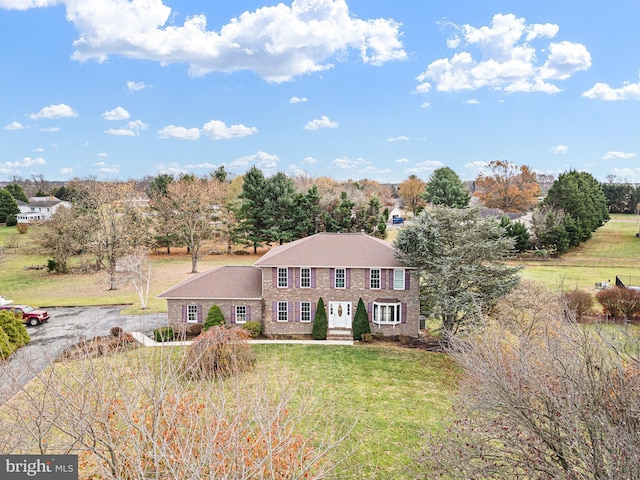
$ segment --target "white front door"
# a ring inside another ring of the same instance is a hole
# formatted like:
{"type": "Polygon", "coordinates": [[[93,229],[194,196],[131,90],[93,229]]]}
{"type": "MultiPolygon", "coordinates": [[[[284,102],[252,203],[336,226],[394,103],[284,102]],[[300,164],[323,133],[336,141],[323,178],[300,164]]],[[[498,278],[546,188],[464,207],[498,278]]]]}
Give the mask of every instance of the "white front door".
{"type": "Polygon", "coordinates": [[[351,328],[352,324],[352,310],[350,302],[329,302],[329,328],[351,328]]]}

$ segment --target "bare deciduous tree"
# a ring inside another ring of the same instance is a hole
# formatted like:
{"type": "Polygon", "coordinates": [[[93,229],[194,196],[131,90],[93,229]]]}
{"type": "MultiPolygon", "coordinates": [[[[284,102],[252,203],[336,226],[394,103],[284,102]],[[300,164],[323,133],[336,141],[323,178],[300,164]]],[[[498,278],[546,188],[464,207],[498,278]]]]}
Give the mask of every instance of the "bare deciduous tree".
{"type": "Polygon", "coordinates": [[[150,286],[151,274],[151,265],[148,259],[147,250],[142,248],[137,248],[129,255],[120,259],[116,268],[123,273],[126,280],[130,281],[133,285],[138,295],[140,302],[141,310],[145,310],[147,306],[150,286]]]}
{"type": "Polygon", "coordinates": [[[627,336],[621,329],[612,336],[577,324],[557,310],[558,301],[549,293],[536,299],[529,298],[530,306],[524,306],[519,314],[512,309],[507,315],[518,320],[513,322],[494,322],[484,331],[473,338],[453,339],[450,351],[465,371],[458,400],[457,417],[444,434],[430,439],[430,447],[420,461],[422,471],[433,477],[476,479],[623,479],[640,478],[640,384],[640,343],[636,336],[627,336]],[[557,307],[546,309],[545,302],[557,307]]]}

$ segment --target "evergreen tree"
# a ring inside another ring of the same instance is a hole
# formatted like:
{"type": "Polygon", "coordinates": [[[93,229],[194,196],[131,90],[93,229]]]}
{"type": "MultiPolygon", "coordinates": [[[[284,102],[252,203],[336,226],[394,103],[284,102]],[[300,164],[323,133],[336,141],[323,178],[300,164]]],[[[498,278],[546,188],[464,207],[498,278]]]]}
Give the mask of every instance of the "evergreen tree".
{"type": "Polygon", "coordinates": [[[370,333],[370,325],[367,312],[362,298],[360,298],[358,302],[355,314],[352,328],[353,336],[354,340],[361,340],[361,336],[366,333],[370,333]]]}
{"type": "Polygon", "coordinates": [[[464,184],[456,173],[450,167],[444,167],[434,171],[431,175],[423,195],[424,200],[435,205],[456,208],[464,208],[468,207],[470,199],[470,194],[464,184]]]}
{"type": "Polygon", "coordinates": [[[281,245],[286,242],[296,239],[296,234],[298,228],[296,224],[298,207],[297,203],[298,197],[294,183],[284,172],[279,172],[266,180],[266,196],[263,208],[268,216],[267,219],[269,241],[277,242],[281,245]]]}
{"type": "Polygon", "coordinates": [[[601,186],[590,173],[584,172],[570,171],[560,175],[550,188],[544,201],[544,205],[561,210],[572,217],[580,234],[580,241],[588,240],[594,231],[602,225],[609,217],[607,206],[607,201],[601,186]]]}
{"type": "Polygon", "coordinates": [[[15,200],[24,202],[28,204],[29,201],[24,191],[20,185],[16,183],[11,183],[4,188],[13,196],[15,200]]]}
{"type": "Polygon", "coordinates": [[[222,312],[219,306],[214,304],[209,310],[203,328],[204,332],[205,331],[214,326],[225,326],[225,320],[222,312]]]}
{"type": "Polygon", "coordinates": [[[5,223],[9,214],[17,215],[20,211],[16,201],[9,191],[5,189],[0,189],[0,223],[5,223]]]}
{"type": "Polygon", "coordinates": [[[505,215],[501,218],[500,226],[505,229],[506,235],[514,239],[514,248],[516,252],[521,253],[531,249],[530,234],[528,228],[523,223],[516,221],[511,221],[509,217],[505,215]]]}
{"type": "Polygon", "coordinates": [[[297,193],[295,218],[296,238],[301,238],[319,233],[321,222],[320,197],[316,184],[308,189],[306,193],[297,193]]]}
{"type": "Polygon", "coordinates": [[[324,303],[323,298],[319,298],[313,323],[312,331],[312,335],[313,339],[320,340],[324,340],[327,338],[328,326],[328,321],[324,303]]]}
{"type": "Polygon", "coordinates": [[[270,215],[265,206],[268,193],[268,187],[267,182],[261,170],[254,166],[245,174],[244,179],[242,192],[239,196],[240,204],[236,212],[239,223],[238,230],[241,238],[253,246],[256,254],[258,247],[270,242],[271,238],[270,233],[270,223],[269,219],[270,215]]]}
{"type": "Polygon", "coordinates": [[[424,211],[410,224],[400,230],[394,244],[397,258],[405,265],[417,268],[420,275],[421,293],[421,302],[430,315],[441,322],[445,336],[454,334],[459,326],[477,321],[495,304],[498,298],[512,290],[519,283],[518,268],[507,265],[504,260],[513,253],[513,239],[505,236],[504,231],[495,219],[479,217],[478,209],[460,209],[441,207],[434,207],[428,211],[424,211]]]}

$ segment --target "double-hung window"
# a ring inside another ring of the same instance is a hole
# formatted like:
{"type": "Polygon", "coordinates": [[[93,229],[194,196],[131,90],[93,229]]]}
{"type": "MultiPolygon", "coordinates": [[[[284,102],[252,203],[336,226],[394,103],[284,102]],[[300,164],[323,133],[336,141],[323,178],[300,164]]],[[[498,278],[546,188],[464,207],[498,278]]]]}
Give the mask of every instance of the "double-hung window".
{"type": "Polygon", "coordinates": [[[247,319],[247,307],[243,305],[241,306],[235,306],[235,322],[238,323],[245,323],[247,319]]]}
{"type": "Polygon", "coordinates": [[[307,267],[301,267],[300,270],[300,287],[303,288],[311,288],[311,268],[307,267]]]}
{"type": "Polygon", "coordinates": [[[277,303],[277,321],[280,322],[288,322],[288,304],[289,303],[280,301],[278,302],[277,303]]]}
{"type": "Polygon", "coordinates": [[[312,322],[311,321],[311,303],[305,301],[300,303],[300,321],[306,323],[312,322]]]}
{"type": "Polygon", "coordinates": [[[346,288],[346,269],[344,268],[336,268],[335,271],[335,281],[334,279],[335,284],[334,287],[338,289],[338,288],[342,289],[346,288]]]}
{"type": "Polygon", "coordinates": [[[370,272],[370,283],[369,288],[372,289],[380,289],[381,287],[381,270],[379,269],[371,269],[370,272]]]}
{"type": "Polygon", "coordinates": [[[197,323],[198,321],[198,309],[197,305],[187,305],[187,317],[186,321],[189,323],[197,323]]]}
{"type": "Polygon", "coordinates": [[[403,269],[394,269],[393,286],[394,290],[404,290],[405,288],[405,270],[403,269]]]}
{"type": "Polygon", "coordinates": [[[287,288],[288,286],[288,268],[284,267],[278,267],[277,272],[277,286],[280,288],[287,288]]]}
{"type": "Polygon", "coordinates": [[[372,319],[373,323],[380,324],[388,324],[393,325],[401,323],[402,308],[401,303],[378,303],[373,303],[372,319]]]}

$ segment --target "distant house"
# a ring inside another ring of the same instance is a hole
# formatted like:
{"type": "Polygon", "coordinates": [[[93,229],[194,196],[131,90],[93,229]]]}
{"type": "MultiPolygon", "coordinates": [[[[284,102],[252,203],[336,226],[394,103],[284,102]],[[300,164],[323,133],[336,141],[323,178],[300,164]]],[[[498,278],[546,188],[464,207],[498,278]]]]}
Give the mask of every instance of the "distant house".
{"type": "Polygon", "coordinates": [[[228,324],[240,324],[251,320],[261,322],[264,334],[272,337],[285,336],[307,336],[311,334],[318,301],[322,297],[325,305],[330,334],[350,336],[356,306],[361,297],[366,307],[372,333],[380,332],[384,335],[405,335],[417,337],[419,329],[419,287],[415,271],[404,266],[395,259],[393,247],[388,242],[360,233],[320,233],[273,248],[251,266],[224,266],[197,275],[184,281],[159,295],[167,300],[169,324],[185,328],[192,323],[203,323],[210,308],[215,304],[220,307],[228,324]]]}
{"type": "Polygon", "coordinates": [[[70,208],[72,204],[52,196],[46,197],[30,197],[28,203],[21,201],[17,201],[18,207],[20,211],[16,216],[18,223],[30,223],[49,220],[58,209],[63,206],[70,208]]]}

